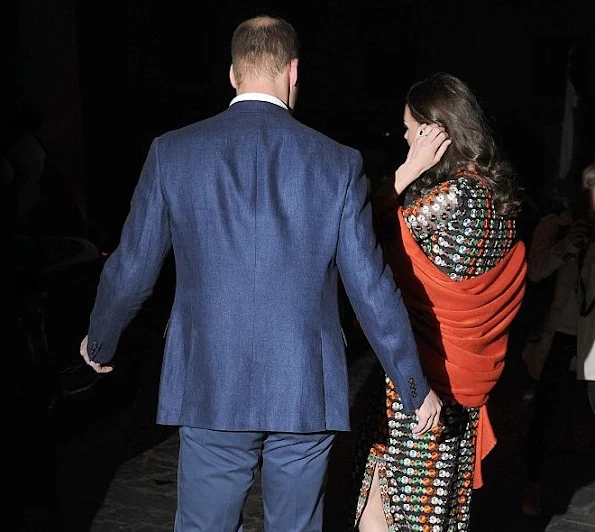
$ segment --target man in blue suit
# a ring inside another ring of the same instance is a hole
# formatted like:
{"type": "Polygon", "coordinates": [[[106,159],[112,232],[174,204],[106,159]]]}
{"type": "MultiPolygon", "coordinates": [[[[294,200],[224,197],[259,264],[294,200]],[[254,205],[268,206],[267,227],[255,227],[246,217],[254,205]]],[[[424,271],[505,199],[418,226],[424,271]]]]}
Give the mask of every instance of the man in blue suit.
{"type": "Polygon", "coordinates": [[[230,79],[237,93],[228,109],[213,117],[156,138],[151,145],[118,246],[103,269],[87,336],[81,345],[81,355],[98,372],[107,374],[121,334],[152,289],[166,255],[173,248],[176,267],[176,292],[167,331],[161,379],[157,423],[181,426],[176,532],[241,530],[242,510],[257,467],[261,467],[265,531],[321,531],[324,487],[329,454],[336,431],[349,431],[348,376],[338,303],[339,276],[369,342],[401,395],[405,408],[418,414],[420,434],[437,425],[441,404],[422,373],[406,309],[374,236],[361,154],[301,124],[291,116],[297,95],[298,43],[294,28],[282,19],[258,16],[241,24],[233,34],[230,79]]]}

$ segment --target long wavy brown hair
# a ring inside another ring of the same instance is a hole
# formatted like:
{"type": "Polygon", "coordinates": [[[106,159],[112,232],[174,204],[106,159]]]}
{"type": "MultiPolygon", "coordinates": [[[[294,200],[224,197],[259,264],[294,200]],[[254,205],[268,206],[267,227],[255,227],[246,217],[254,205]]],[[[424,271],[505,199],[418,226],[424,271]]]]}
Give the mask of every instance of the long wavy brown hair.
{"type": "Polygon", "coordinates": [[[413,85],[407,93],[406,102],[414,119],[421,124],[437,123],[444,126],[452,142],[439,163],[427,171],[410,186],[409,194],[419,194],[423,188],[434,186],[443,181],[453,178],[458,171],[474,168],[493,195],[495,209],[500,215],[510,217],[518,213],[521,202],[517,196],[516,176],[510,163],[502,156],[477,98],[468,85],[456,77],[446,73],[436,73],[413,85]]]}

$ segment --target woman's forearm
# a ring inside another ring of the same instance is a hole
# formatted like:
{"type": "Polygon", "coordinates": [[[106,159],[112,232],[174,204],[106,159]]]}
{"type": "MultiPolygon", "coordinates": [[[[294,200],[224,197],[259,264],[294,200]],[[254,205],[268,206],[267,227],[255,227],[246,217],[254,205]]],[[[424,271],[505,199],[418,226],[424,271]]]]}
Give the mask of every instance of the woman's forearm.
{"type": "Polygon", "coordinates": [[[395,171],[395,182],[394,184],[395,192],[399,195],[414,181],[420,176],[422,172],[414,167],[410,162],[406,161],[395,171]]]}

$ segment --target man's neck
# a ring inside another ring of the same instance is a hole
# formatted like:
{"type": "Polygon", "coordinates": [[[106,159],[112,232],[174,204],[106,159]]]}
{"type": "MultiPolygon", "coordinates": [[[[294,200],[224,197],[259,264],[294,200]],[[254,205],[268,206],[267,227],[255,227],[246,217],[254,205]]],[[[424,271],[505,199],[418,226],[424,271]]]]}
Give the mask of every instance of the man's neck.
{"type": "Polygon", "coordinates": [[[258,93],[267,94],[275,97],[287,104],[289,99],[289,95],[287,87],[287,84],[277,83],[270,81],[256,81],[252,81],[243,83],[237,88],[236,93],[237,96],[247,93],[258,93]]]}
{"type": "Polygon", "coordinates": [[[244,101],[258,101],[267,102],[278,106],[287,110],[289,110],[288,105],[284,102],[276,97],[272,95],[264,93],[242,93],[235,96],[231,101],[230,106],[236,103],[244,101]]]}

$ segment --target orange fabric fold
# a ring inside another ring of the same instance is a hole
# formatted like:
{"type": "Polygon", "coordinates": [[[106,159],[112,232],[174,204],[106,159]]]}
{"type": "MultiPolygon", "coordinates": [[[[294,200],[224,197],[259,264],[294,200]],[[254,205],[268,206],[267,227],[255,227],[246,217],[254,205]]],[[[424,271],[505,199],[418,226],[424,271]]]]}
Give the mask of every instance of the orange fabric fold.
{"type": "Polygon", "coordinates": [[[401,207],[397,213],[399,223],[396,237],[386,250],[388,260],[407,306],[418,347],[423,368],[431,386],[440,396],[453,399],[464,406],[481,408],[477,432],[474,488],[482,487],[481,461],[496,445],[496,438],[489,419],[486,406],[490,393],[503,371],[510,324],[519,311],[525,291],[526,253],[524,243],[519,240],[497,265],[482,275],[461,281],[453,281],[426,256],[406,225],[401,207]]]}

